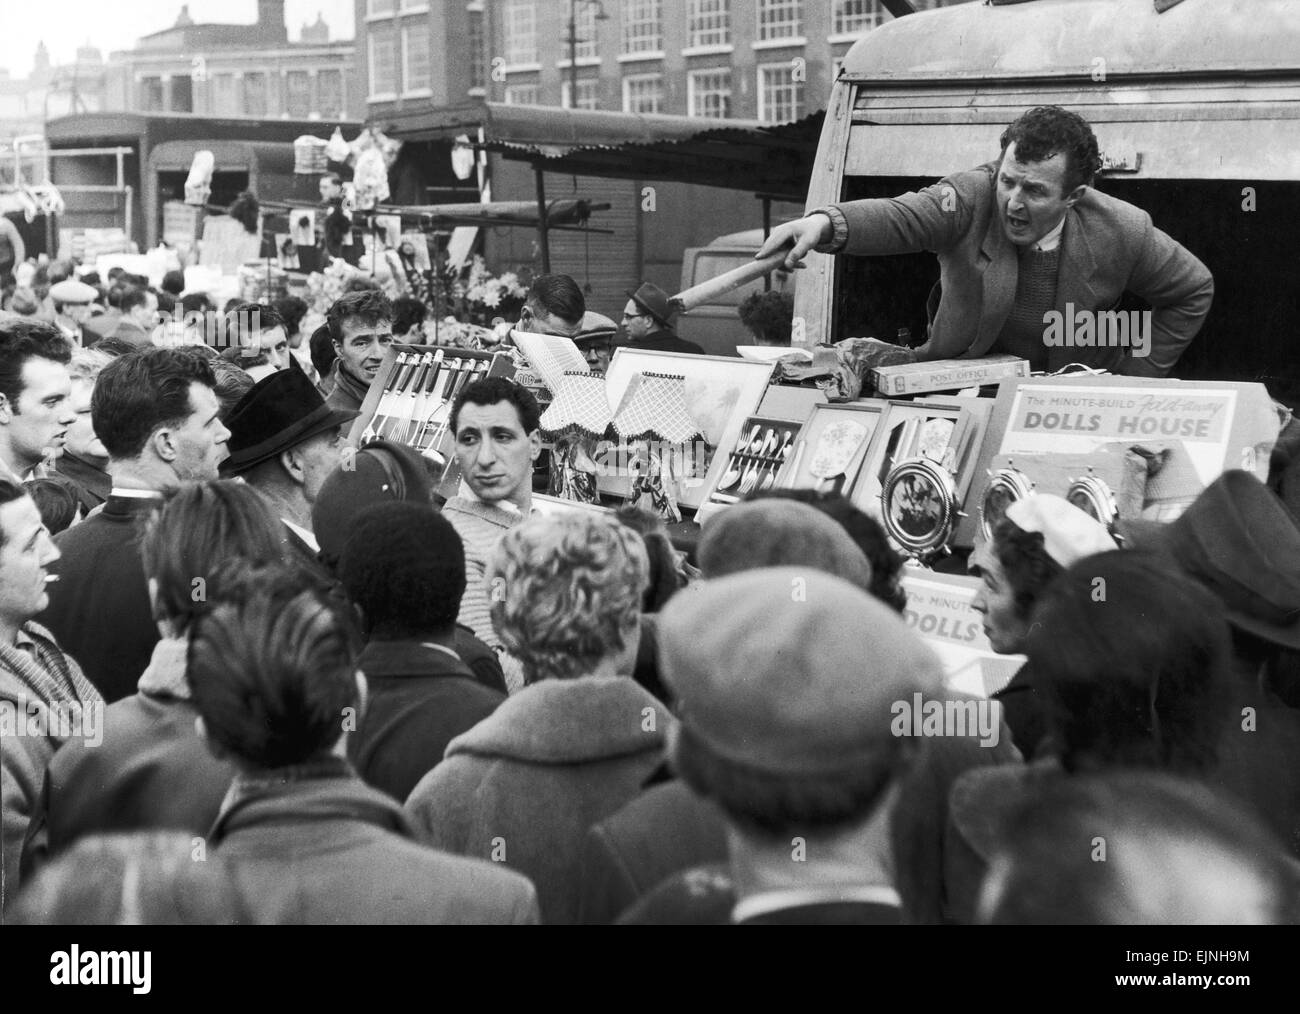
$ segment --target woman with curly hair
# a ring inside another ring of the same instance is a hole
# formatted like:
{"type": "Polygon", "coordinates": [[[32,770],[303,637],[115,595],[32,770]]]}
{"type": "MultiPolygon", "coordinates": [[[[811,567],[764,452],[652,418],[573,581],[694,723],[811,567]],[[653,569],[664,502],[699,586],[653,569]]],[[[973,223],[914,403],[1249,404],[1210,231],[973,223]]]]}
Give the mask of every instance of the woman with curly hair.
{"type": "Polygon", "coordinates": [[[421,780],[407,801],[406,810],[426,842],[448,851],[505,862],[535,882],[545,923],[573,923],[578,916],[581,848],[587,829],[632,799],[662,760],[669,712],[629,677],[640,637],[640,613],[650,567],[640,535],[611,519],[579,513],[531,519],[505,533],[488,565],[492,620],[503,645],[522,663],[525,687],[502,703],[492,715],[449,744],[444,761],[421,780]]]}

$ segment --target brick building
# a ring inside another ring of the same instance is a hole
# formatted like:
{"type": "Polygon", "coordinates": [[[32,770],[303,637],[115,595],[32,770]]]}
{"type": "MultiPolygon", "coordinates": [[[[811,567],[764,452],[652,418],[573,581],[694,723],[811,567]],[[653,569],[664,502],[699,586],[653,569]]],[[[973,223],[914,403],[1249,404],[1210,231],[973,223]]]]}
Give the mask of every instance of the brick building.
{"type": "Polygon", "coordinates": [[[253,24],[195,24],[183,5],[176,22],[169,28],[141,37],[135,48],[111,54],[105,109],[147,113],[190,113],[212,117],[241,116],[303,120],[360,118],[366,109],[356,71],[353,40],[329,41],[329,27],[320,19],[313,25],[304,25],[298,42],[290,42],[283,0],[258,0],[258,21],[253,24]]]}

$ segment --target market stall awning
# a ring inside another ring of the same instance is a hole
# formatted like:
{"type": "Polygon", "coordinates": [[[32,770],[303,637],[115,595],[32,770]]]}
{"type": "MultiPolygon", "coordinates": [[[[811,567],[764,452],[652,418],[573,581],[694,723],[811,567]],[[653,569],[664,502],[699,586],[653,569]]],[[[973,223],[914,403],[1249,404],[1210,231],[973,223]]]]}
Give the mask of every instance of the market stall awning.
{"type": "Polygon", "coordinates": [[[643,180],[678,181],[797,197],[801,202],[807,189],[824,116],[822,110],[789,124],[768,124],[745,120],[712,121],[702,118],[489,103],[397,113],[378,125],[387,135],[408,140],[449,139],[464,134],[476,143],[481,128],[483,147],[507,158],[532,162],[549,172],[643,180]]]}

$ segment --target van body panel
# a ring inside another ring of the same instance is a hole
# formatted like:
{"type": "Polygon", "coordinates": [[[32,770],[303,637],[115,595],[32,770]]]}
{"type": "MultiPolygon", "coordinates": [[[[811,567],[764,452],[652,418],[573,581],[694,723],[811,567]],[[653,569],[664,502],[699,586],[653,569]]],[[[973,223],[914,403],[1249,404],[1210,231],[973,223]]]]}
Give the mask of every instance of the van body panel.
{"type": "Polygon", "coordinates": [[[1105,75],[1107,80],[1126,75],[1171,75],[1191,70],[1199,74],[1273,73],[1281,69],[1300,70],[1300,7],[1291,0],[1187,0],[1159,14],[1152,0],[1036,0],[997,7],[970,3],[918,13],[884,23],[857,42],[844,59],[842,79],[881,82],[1038,78],[1105,75]]]}

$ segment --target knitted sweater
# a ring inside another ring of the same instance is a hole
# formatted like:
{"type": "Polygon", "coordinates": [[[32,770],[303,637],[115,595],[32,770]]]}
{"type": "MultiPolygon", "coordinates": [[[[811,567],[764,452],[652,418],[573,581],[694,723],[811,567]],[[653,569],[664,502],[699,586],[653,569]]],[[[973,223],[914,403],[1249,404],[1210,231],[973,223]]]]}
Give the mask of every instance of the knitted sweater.
{"type": "Polygon", "coordinates": [[[1060,259],[1060,247],[1048,252],[1020,248],[1019,252],[1019,271],[1014,304],[993,351],[1008,353],[1027,359],[1032,370],[1042,370],[1047,368],[1047,347],[1044,339],[1046,328],[1045,315],[1055,307],[1060,259]]]}
{"type": "MultiPolygon", "coordinates": [[[[486,503],[457,496],[447,501],[442,510],[443,515],[459,534],[464,545],[466,565],[466,589],[462,598],[458,622],[470,628],[478,638],[497,651],[502,652],[502,644],[493,626],[490,612],[491,598],[485,575],[488,562],[498,542],[507,530],[522,523],[526,516],[486,503]]],[[[517,661],[502,653],[502,666],[509,692],[513,693],[522,687],[522,673],[517,661]]]]}

